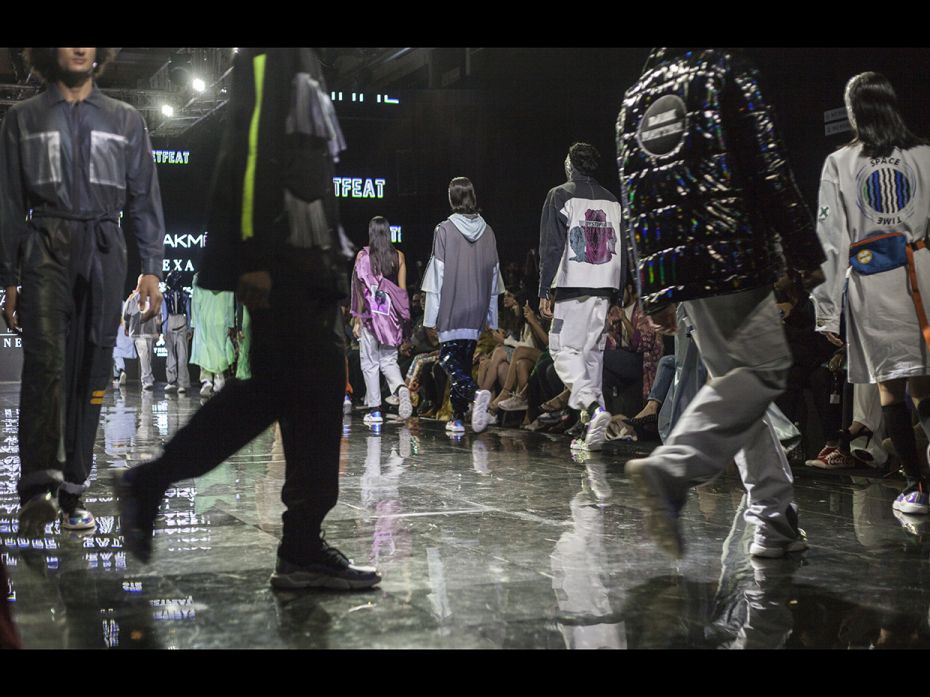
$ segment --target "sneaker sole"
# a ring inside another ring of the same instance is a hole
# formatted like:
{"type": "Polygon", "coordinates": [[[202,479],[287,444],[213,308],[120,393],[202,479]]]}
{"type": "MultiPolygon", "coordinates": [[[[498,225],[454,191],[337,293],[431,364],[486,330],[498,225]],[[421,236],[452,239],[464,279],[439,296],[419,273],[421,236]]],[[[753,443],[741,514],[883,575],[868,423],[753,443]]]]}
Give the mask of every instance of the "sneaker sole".
{"type": "Polygon", "coordinates": [[[275,572],[271,575],[270,584],[275,588],[285,590],[320,589],[343,590],[356,590],[372,588],[378,585],[381,581],[381,577],[371,580],[356,580],[344,579],[323,574],[312,574],[308,573],[297,575],[293,574],[279,575],[275,572]]]}
{"type": "Polygon", "coordinates": [[[34,499],[30,500],[20,512],[19,517],[19,532],[30,537],[38,537],[44,535],[46,526],[54,522],[59,518],[60,510],[50,494],[33,503],[34,499]]]}
{"type": "Polygon", "coordinates": [[[753,542],[750,547],[750,555],[754,557],[773,559],[782,557],[790,553],[794,553],[806,551],[809,547],[806,541],[801,540],[797,540],[791,542],[784,546],[774,547],[766,547],[753,542]]]}
{"type": "Polygon", "coordinates": [[[826,470],[833,470],[856,469],[858,465],[854,464],[831,464],[820,461],[816,461],[816,463],[809,466],[819,469],[826,470]]]}
{"type": "Polygon", "coordinates": [[[476,396],[473,407],[471,422],[472,428],[475,433],[479,433],[487,428],[489,420],[487,410],[491,400],[490,392],[481,389],[481,394],[476,396]]]}
{"type": "Polygon", "coordinates": [[[398,407],[398,414],[400,418],[405,420],[411,417],[413,410],[409,390],[405,387],[401,387],[398,391],[399,406],[398,407]]]}
{"type": "Polygon", "coordinates": [[[910,515],[930,515],[930,507],[917,505],[905,502],[899,504],[897,501],[893,503],[893,510],[910,515]]]}
{"type": "Polygon", "coordinates": [[[646,525],[648,533],[663,551],[676,558],[682,558],[684,554],[684,545],[678,525],[678,519],[669,509],[669,503],[658,483],[654,480],[655,474],[648,465],[640,462],[632,461],[627,463],[626,472],[639,493],[641,499],[647,509],[646,514],[646,525]]]}
{"type": "Polygon", "coordinates": [[[93,529],[97,526],[96,519],[88,523],[76,524],[71,524],[67,523],[63,518],[60,524],[62,528],[68,530],[74,530],[78,531],[83,530],[89,530],[93,529]]]}
{"type": "Polygon", "coordinates": [[[904,512],[896,511],[894,513],[896,519],[905,530],[911,534],[916,535],[926,534],[930,526],[925,518],[915,518],[903,513],[904,512]]]}

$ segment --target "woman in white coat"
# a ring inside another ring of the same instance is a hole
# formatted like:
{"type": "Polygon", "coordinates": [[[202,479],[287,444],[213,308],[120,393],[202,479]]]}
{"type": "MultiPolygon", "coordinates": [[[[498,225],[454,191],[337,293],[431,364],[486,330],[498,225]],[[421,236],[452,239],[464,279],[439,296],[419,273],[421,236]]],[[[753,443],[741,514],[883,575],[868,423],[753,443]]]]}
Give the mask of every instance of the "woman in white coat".
{"type": "Polygon", "coordinates": [[[907,386],[924,430],[930,434],[930,332],[921,295],[930,298],[930,252],[924,247],[930,219],[930,142],[913,134],[902,120],[892,86],[884,76],[870,71],[851,78],[844,98],[855,136],[852,142],[827,157],[822,174],[818,215],[818,234],[828,259],[823,266],[826,282],[813,291],[819,330],[838,346],[844,345],[840,335],[840,315],[845,317],[850,383],[878,383],[886,427],[907,474],[907,486],[894,503],[894,509],[903,514],[930,515],[930,466],[918,455],[906,400],[907,386]]]}

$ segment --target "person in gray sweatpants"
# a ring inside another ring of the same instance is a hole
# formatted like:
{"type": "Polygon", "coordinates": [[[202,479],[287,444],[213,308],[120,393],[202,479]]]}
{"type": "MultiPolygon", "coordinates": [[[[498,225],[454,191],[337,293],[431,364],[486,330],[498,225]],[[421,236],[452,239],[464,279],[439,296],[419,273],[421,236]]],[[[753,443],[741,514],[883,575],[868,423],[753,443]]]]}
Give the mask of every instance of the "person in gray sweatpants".
{"type": "Polygon", "coordinates": [[[163,330],[167,352],[166,367],[167,384],[165,388],[166,393],[174,392],[185,393],[190,389],[190,379],[188,366],[189,356],[191,295],[183,286],[181,276],[176,272],[171,272],[166,279],[167,290],[164,295],[163,312],[163,330]]]}
{"type": "Polygon", "coordinates": [[[760,90],[758,71],[739,50],[703,48],[653,50],[638,83],[626,92],[617,126],[618,157],[628,231],[637,266],[643,308],[665,333],[676,331],[676,303],[681,303],[693,326],[693,336],[711,378],[697,393],[664,443],[646,458],[628,461],[627,472],[645,500],[647,529],[665,551],[680,558],[685,550],[679,522],[689,489],[720,474],[734,456],[747,493],[746,521],[755,527],[750,555],[777,558],[808,547],[798,523],[791,471],[774,430],[765,415],[770,403],[784,391],[792,359],[771,287],[783,269],[796,276],[810,289],[822,276],[818,268],[824,257],[812,219],[793,178],[769,105],[760,90]]]}

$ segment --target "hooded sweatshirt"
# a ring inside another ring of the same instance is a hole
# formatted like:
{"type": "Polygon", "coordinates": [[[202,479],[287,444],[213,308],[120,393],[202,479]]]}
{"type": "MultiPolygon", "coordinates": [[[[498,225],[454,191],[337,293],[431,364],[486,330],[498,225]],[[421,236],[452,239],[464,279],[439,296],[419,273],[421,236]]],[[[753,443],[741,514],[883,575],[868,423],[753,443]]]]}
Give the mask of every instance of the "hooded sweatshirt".
{"type": "Polygon", "coordinates": [[[421,290],[427,294],[423,326],[436,328],[441,342],[457,340],[476,340],[485,326],[497,328],[497,296],[505,291],[500,272],[494,232],[479,214],[453,214],[435,228],[432,255],[424,276],[421,290]]]}

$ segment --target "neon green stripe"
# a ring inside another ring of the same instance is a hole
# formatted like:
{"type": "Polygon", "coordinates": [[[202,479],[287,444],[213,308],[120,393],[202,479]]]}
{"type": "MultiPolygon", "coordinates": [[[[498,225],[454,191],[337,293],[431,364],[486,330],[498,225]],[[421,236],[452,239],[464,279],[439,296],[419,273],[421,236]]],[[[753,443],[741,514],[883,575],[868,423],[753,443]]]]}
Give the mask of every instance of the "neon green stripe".
{"type": "Polygon", "coordinates": [[[258,143],[258,131],[263,91],[263,82],[265,70],[266,54],[253,57],[253,63],[255,86],[255,104],[249,130],[249,149],[245,175],[243,196],[241,233],[244,240],[254,236],[254,222],[253,218],[254,206],[255,173],[256,167],[258,143]]]}

